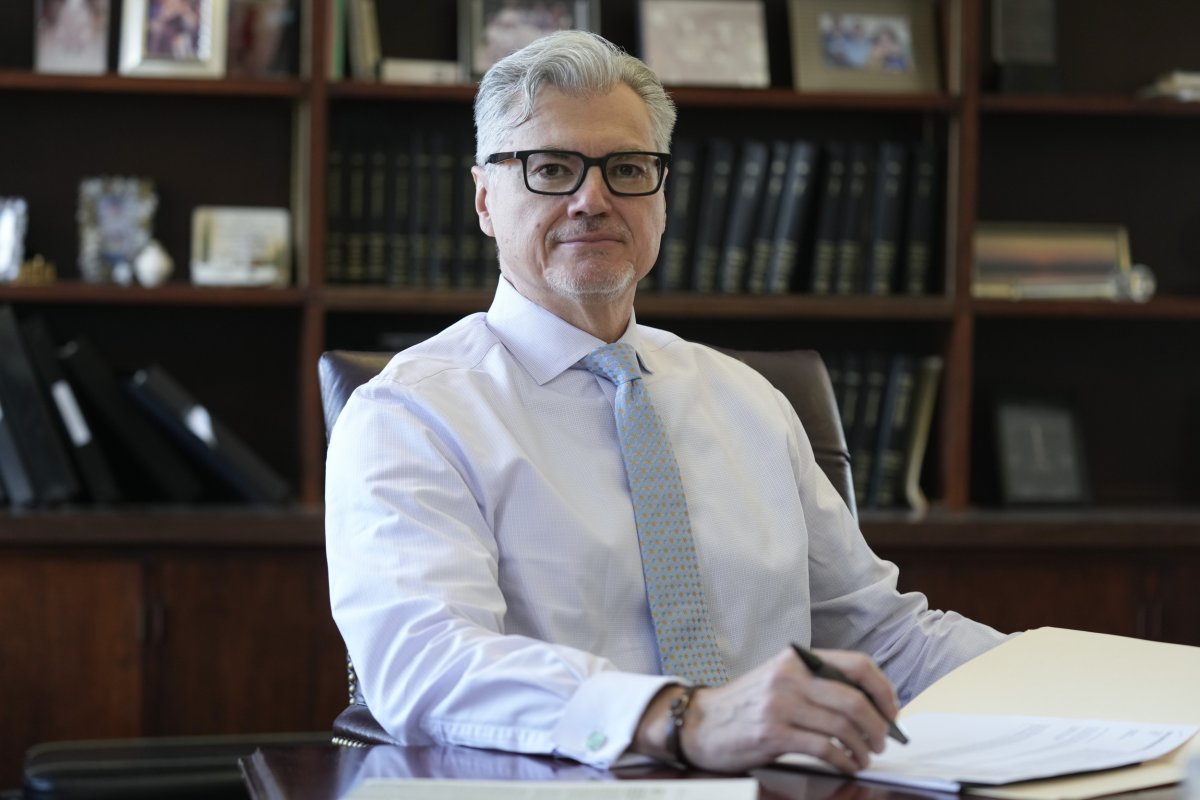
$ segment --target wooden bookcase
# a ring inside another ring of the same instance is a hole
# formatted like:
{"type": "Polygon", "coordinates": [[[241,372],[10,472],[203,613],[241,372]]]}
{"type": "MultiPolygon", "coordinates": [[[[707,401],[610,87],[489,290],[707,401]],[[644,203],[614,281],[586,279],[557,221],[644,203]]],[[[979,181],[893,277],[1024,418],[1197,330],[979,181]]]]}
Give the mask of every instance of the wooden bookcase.
{"type": "MultiPolygon", "coordinates": [[[[721,345],[768,348],[868,346],[878,341],[945,356],[946,368],[932,445],[931,515],[868,514],[863,528],[881,553],[900,562],[907,585],[927,589],[933,604],[960,608],[1007,629],[1053,622],[1200,644],[1200,630],[1182,613],[1200,567],[1200,423],[1194,354],[1200,351],[1200,105],[1134,99],[1134,91],[1168,69],[1200,69],[1190,33],[1200,25],[1200,8],[1187,0],[1124,3],[1059,0],[1061,93],[1005,96],[989,90],[987,0],[931,0],[938,12],[944,92],[925,95],[796,93],[791,87],[786,0],[767,0],[772,88],[763,90],[676,89],[680,135],[853,137],[935,140],[946,154],[939,294],[921,297],[847,297],[648,294],[638,299],[638,319],[721,345]],[[976,219],[1125,223],[1135,259],[1155,270],[1159,292],[1148,304],[977,301],[971,297],[971,239],[976,219]],[[1075,397],[1083,425],[1095,507],[1049,513],[998,510],[987,411],[997,393],[1048,390],[1075,397]]],[[[159,361],[188,385],[296,487],[297,507],[267,511],[233,508],[0,511],[1,605],[23,632],[0,647],[0,685],[41,687],[19,711],[42,721],[9,729],[0,745],[0,786],[13,782],[21,750],[38,738],[325,726],[340,699],[325,675],[290,684],[322,698],[288,717],[252,705],[244,717],[216,711],[242,701],[236,671],[250,664],[265,617],[292,626],[289,613],[322,613],[320,518],[325,443],[315,362],[326,348],[375,348],[383,331],[432,331],[489,304],[490,293],[335,286],[324,281],[326,157],[333,127],[347,120],[469,131],[472,88],[366,84],[325,79],[325,42],[331,0],[299,0],[301,68],[284,80],[204,80],[52,76],[32,73],[33,2],[0,3],[0,195],[23,195],[31,204],[27,247],[57,263],[61,282],[43,287],[0,286],[0,302],[43,317],[61,338],[85,331],[122,369],[159,361]],[[98,173],[153,176],[161,198],[154,232],[177,263],[171,284],[155,289],[90,286],[77,281],[76,193],[80,178],[98,173]],[[88,613],[144,616],[163,587],[173,590],[184,642],[199,649],[220,643],[220,631],[197,631],[238,618],[211,586],[235,593],[265,581],[285,586],[298,600],[247,608],[225,670],[206,688],[186,656],[135,626],[118,647],[95,641],[95,655],[119,669],[76,701],[98,721],[81,727],[65,703],[79,680],[49,667],[76,630],[37,623],[49,603],[61,620],[88,613]],[[284,290],[202,289],[186,282],[191,213],[201,203],[290,207],[299,238],[294,286],[284,290]],[[170,711],[165,699],[192,696],[198,709],[170,711]],[[51,660],[21,659],[13,646],[51,660]]],[[[276,643],[275,674],[338,663],[336,633],[327,625],[276,643]]],[[[636,0],[602,0],[602,33],[637,52],[636,0]]],[[[120,3],[114,2],[109,64],[115,64],[120,3]]]]}

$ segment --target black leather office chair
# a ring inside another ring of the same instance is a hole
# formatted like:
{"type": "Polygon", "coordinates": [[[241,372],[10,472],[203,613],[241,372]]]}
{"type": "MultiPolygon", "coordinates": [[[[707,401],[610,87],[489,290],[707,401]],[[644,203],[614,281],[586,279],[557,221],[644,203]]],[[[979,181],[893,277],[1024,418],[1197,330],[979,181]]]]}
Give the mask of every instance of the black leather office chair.
{"type": "MultiPolygon", "coordinates": [[[[779,352],[723,350],[761,373],[792,403],[808,434],[818,463],[853,514],[856,510],[848,448],[841,423],[839,410],[825,366],[818,353],[809,349],[779,352]]],[[[391,353],[331,351],[320,356],[319,374],[327,438],[353,390],[379,373],[391,358],[391,353]]],[[[346,745],[363,745],[395,742],[371,714],[358,687],[353,665],[348,658],[349,705],[333,723],[335,742],[346,745]]]]}

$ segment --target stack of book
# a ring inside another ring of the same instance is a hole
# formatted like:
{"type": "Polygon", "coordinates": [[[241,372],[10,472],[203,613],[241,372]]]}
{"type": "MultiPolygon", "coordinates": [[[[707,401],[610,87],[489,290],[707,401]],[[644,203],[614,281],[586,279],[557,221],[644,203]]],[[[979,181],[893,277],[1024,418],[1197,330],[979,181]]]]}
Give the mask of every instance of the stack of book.
{"type": "Polygon", "coordinates": [[[292,494],[286,482],[163,368],[153,365],[136,371],[130,379],[120,377],[97,347],[81,336],[57,348],[45,322],[35,315],[19,322],[11,307],[0,306],[0,502],[16,507],[47,507],[86,502],[104,506],[126,502],[163,502],[186,503],[209,500],[273,504],[285,503],[292,494]]]}
{"type": "Polygon", "coordinates": [[[944,362],[940,356],[917,356],[907,353],[872,352],[823,353],[838,404],[850,455],[856,502],[860,509],[908,508],[921,513],[930,505],[920,484],[944,362]]]}
{"type": "Polygon", "coordinates": [[[974,238],[974,273],[971,290],[976,298],[1020,300],[1049,299],[1130,301],[1145,302],[1153,296],[1156,284],[1152,271],[1147,266],[1132,264],[1127,230],[1121,225],[1077,225],[1073,224],[981,221],[977,223],[974,238]]]}
{"type": "Polygon", "coordinates": [[[830,141],[821,145],[807,140],[777,141],[712,138],[703,141],[681,138],[675,142],[666,190],[667,222],[656,267],[642,287],[667,292],[778,294],[795,293],[858,295],[924,294],[934,291],[936,222],[940,217],[940,159],[934,148],[923,143],[830,141]]]}
{"type": "Polygon", "coordinates": [[[371,130],[334,132],[327,164],[327,198],[326,281],[335,284],[387,285],[405,288],[455,289],[491,288],[498,278],[494,240],[481,232],[474,206],[474,185],[470,170],[474,162],[473,139],[420,131],[397,135],[371,130]]]}

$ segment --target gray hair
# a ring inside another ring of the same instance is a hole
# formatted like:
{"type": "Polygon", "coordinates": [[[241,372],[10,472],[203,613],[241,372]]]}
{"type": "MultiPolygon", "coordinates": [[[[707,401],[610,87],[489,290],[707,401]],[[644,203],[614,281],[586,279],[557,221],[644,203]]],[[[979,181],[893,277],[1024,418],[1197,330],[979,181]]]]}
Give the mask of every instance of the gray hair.
{"type": "Polygon", "coordinates": [[[500,144],[510,132],[531,118],[538,92],[548,85],[574,97],[607,93],[623,82],[635,91],[647,105],[650,114],[654,148],[668,153],[676,115],[675,106],[656,75],[641,61],[597,34],[575,30],[550,33],[499,61],[488,70],[481,81],[474,105],[474,119],[476,131],[476,163],[482,165],[485,158],[500,149],[500,144]]]}

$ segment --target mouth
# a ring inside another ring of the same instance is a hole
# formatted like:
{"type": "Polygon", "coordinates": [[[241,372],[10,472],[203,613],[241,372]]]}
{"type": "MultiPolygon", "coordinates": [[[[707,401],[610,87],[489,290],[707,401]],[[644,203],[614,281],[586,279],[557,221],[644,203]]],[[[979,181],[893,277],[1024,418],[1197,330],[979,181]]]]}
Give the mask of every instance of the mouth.
{"type": "Polygon", "coordinates": [[[558,243],[566,245],[619,244],[627,241],[620,231],[588,231],[574,234],[560,234],[555,237],[558,243]]]}

